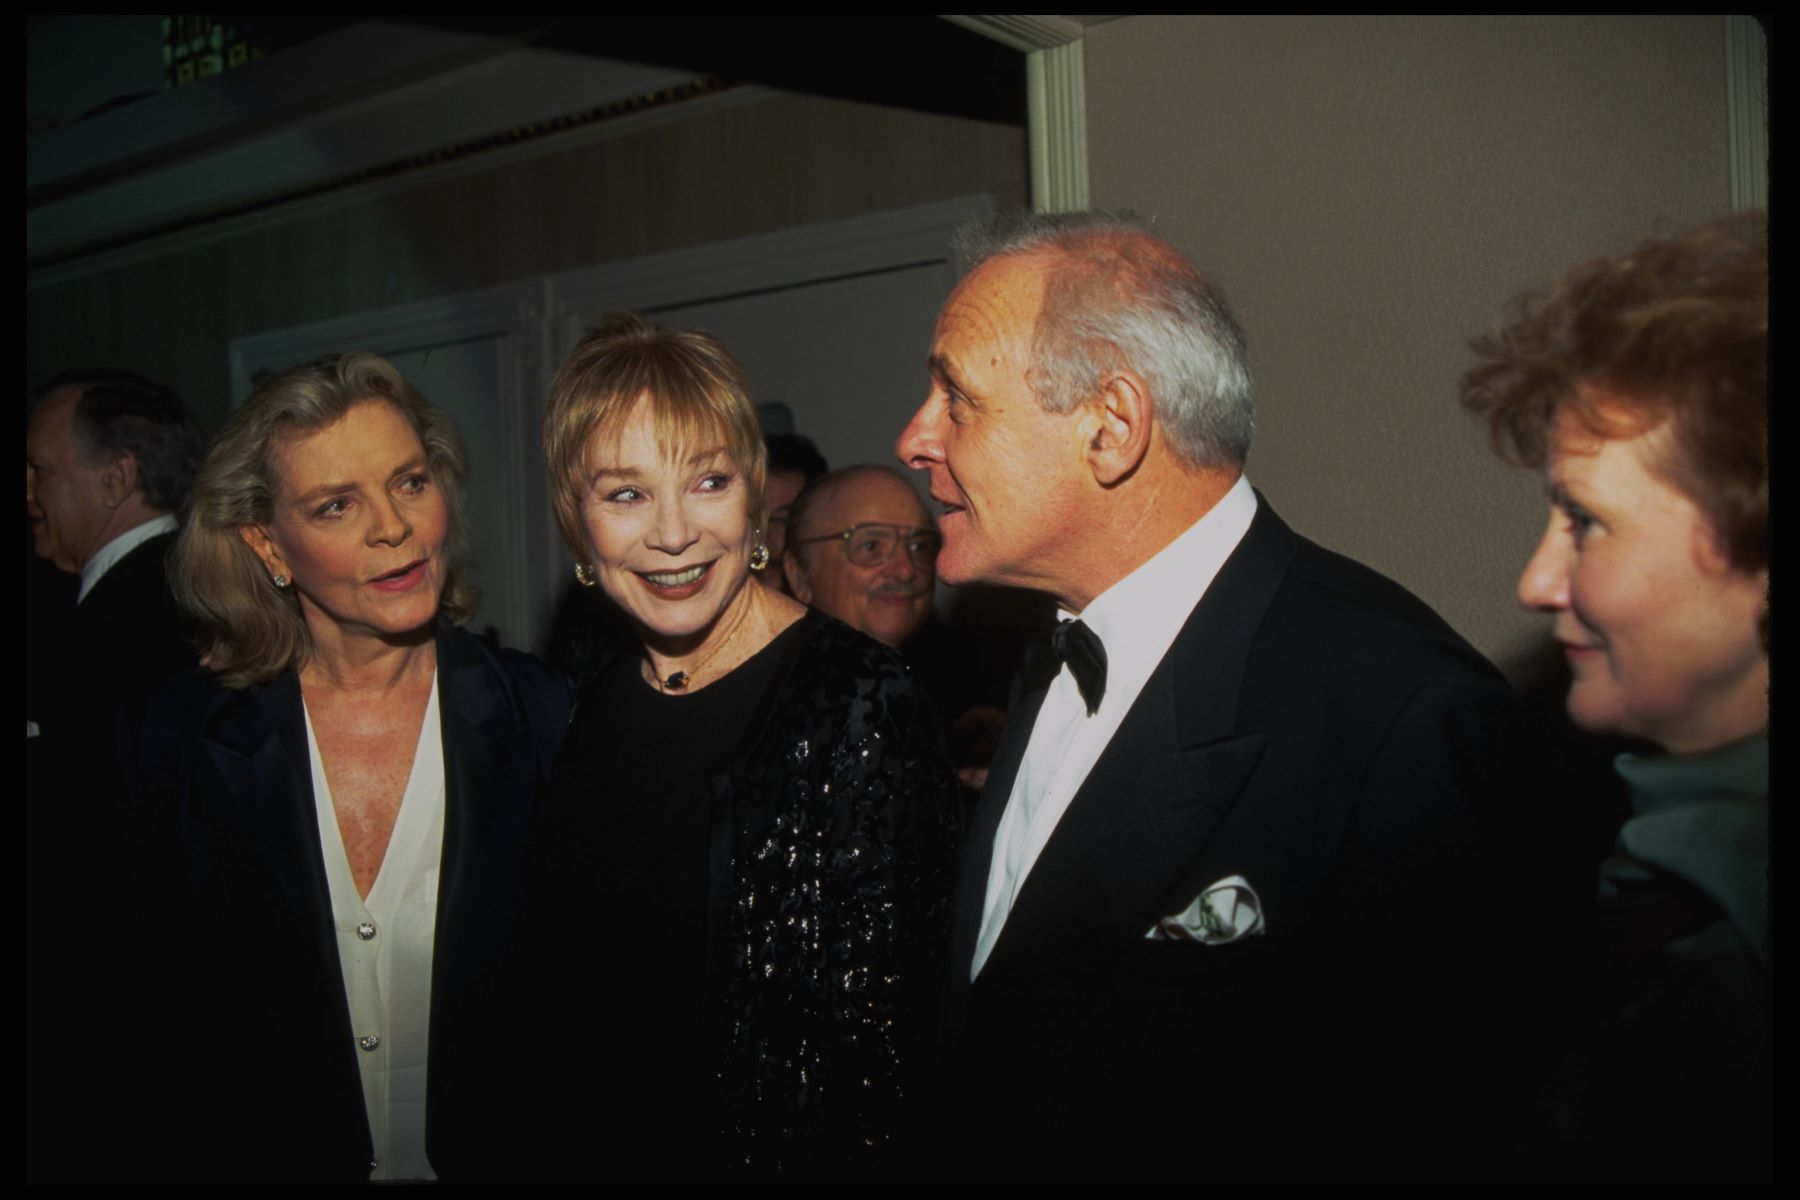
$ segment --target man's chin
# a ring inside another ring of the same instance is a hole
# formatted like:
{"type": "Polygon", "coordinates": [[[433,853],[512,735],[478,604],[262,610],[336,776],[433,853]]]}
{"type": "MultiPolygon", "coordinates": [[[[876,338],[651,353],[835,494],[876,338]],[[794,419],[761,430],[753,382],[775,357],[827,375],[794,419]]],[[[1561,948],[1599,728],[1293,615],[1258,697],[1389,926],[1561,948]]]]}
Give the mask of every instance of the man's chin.
{"type": "Polygon", "coordinates": [[[79,564],[67,562],[66,556],[59,555],[55,545],[42,535],[36,535],[33,540],[33,554],[38,558],[46,560],[60,570],[77,574],[80,568],[79,564]]]}
{"type": "Polygon", "coordinates": [[[979,577],[976,565],[969,557],[953,553],[951,548],[947,542],[941,551],[935,564],[936,577],[941,582],[956,586],[983,582],[979,577]]]}

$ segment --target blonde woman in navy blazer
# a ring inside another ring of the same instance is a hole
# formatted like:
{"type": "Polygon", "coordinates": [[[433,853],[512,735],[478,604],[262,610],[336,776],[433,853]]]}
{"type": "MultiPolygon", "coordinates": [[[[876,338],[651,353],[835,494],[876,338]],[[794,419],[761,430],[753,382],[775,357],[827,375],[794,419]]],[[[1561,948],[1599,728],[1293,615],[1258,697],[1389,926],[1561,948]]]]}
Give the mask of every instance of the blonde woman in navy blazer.
{"type": "Polygon", "coordinates": [[[153,702],[134,750],[134,813],[145,849],[150,961],[164,965],[151,1044],[137,1075],[148,1093],[143,1173],[185,1178],[354,1180],[484,1175],[492,1095],[482,1066],[497,1043],[489,1007],[519,912],[521,854],[532,808],[566,725],[567,685],[527,655],[492,648],[458,626],[474,605],[459,562],[461,452],[453,427],[379,357],[354,353],[288,372],[262,387],[219,435],[203,467],[174,561],[177,593],[206,630],[206,668],[171,682],[153,702]]]}

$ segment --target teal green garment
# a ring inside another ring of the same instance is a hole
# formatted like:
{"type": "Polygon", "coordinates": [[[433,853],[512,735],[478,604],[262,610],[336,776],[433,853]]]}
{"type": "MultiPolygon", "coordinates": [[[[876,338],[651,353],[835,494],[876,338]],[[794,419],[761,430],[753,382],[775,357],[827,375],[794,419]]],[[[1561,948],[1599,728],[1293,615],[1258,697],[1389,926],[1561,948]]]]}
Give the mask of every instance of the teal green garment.
{"type": "Polygon", "coordinates": [[[1600,892],[1602,903],[1659,871],[1681,878],[1715,901],[1763,965],[1767,965],[1769,835],[1769,739],[1764,733],[1704,754],[1684,756],[1619,756],[1614,766],[1628,786],[1634,814],[1619,831],[1619,852],[1602,866],[1600,892]]]}

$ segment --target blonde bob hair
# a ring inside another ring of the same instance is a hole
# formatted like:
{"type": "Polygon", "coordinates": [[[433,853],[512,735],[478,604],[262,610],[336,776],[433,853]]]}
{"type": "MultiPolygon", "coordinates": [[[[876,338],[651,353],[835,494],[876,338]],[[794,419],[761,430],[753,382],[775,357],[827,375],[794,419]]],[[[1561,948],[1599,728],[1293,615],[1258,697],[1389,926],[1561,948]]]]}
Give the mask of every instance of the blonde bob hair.
{"type": "Polygon", "coordinates": [[[448,511],[447,569],[439,616],[459,623],[473,614],[479,597],[465,581],[466,538],[462,518],[460,485],[467,471],[460,438],[448,417],[425,401],[390,362],[369,353],[349,353],[287,370],[260,386],[214,439],[201,466],[174,555],[171,585],[178,600],[199,622],[209,666],[227,687],[261,684],[307,661],[313,645],[294,590],[274,588],[264,565],[240,533],[243,527],[269,524],[278,485],[275,457],[281,445],[331,426],[360,403],[388,403],[408,421],[424,447],[433,482],[440,490],[448,511]]]}
{"type": "Polygon", "coordinates": [[[764,521],[767,457],[760,426],[743,369],[724,343],[708,333],[660,330],[636,314],[614,313],[579,341],[554,378],[545,415],[544,445],[555,517],[562,536],[579,563],[587,563],[592,555],[580,512],[590,484],[589,452],[596,438],[615,437],[641,400],[647,406],[657,444],[664,453],[677,459],[708,443],[720,444],[745,479],[752,527],[760,539],[764,521]]]}

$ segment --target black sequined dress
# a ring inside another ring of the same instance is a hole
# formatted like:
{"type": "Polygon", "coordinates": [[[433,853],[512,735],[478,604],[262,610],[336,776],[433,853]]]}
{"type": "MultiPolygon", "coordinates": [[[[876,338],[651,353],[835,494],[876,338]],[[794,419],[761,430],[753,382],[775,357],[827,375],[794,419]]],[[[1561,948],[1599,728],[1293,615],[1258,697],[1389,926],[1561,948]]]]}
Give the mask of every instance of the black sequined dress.
{"type": "Polygon", "coordinates": [[[543,1061],[531,1072],[528,1168],[554,1179],[832,1178],[886,1175],[904,1146],[932,1022],[959,828],[952,772],[929,709],[892,652],[829,618],[810,613],[727,677],[689,696],[661,696],[643,684],[634,654],[602,661],[583,691],[528,857],[532,936],[520,975],[543,1061]]]}

